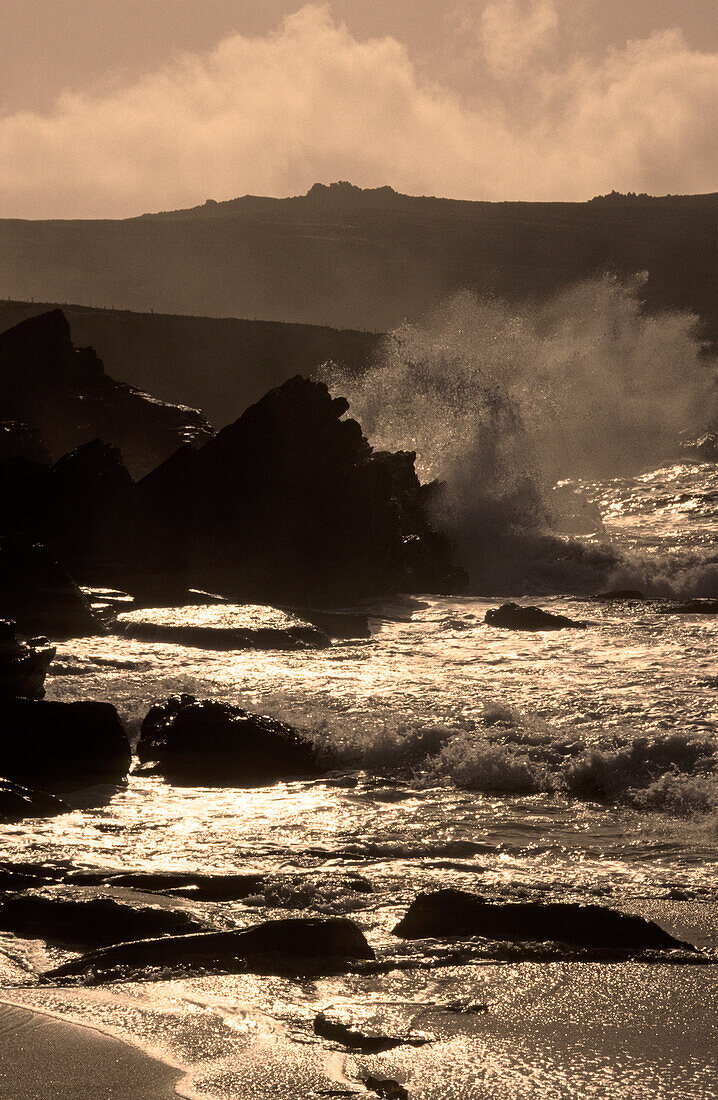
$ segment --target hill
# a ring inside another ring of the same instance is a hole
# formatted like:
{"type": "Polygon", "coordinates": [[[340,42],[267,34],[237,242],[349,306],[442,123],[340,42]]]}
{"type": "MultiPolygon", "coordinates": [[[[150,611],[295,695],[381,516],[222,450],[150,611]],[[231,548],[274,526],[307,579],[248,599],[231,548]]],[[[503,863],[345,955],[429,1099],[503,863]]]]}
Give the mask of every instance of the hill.
{"type": "MultiPolygon", "coordinates": [[[[231,421],[269,390],[297,373],[309,375],[323,362],[331,358],[356,371],[367,365],[380,338],[369,333],[336,330],[324,327],[243,320],[137,313],[63,304],[61,308],[70,323],[75,344],[95,348],[109,374],[165,401],[199,407],[217,429],[231,421]]],[[[57,303],[0,301],[0,332],[28,318],[59,307],[57,303]]]]}
{"type": "Polygon", "coordinates": [[[622,276],[648,271],[644,294],[650,310],[689,309],[702,317],[706,338],[718,345],[718,194],[662,197],[612,195],[582,203],[487,203],[399,195],[390,188],[365,190],[345,183],[313,187],[306,195],[281,200],[251,196],[189,209],[115,221],[0,221],[0,297],[75,301],[138,311],[249,317],[385,331],[405,319],[418,319],[450,293],[468,287],[513,300],[545,295],[571,282],[610,270],[622,276]]]}

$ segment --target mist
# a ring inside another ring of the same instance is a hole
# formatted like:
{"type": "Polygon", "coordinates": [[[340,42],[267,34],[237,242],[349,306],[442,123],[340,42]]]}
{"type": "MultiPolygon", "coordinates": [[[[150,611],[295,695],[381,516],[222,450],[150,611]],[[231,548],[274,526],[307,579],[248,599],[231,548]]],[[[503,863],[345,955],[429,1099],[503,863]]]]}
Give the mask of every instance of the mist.
{"type": "MultiPolygon", "coordinates": [[[[666,589],[670,584],[656,578],[657,568],[629,560],[600,537],[590,546],[554,537],[562,528],[566,500],[552,490],[558,481],[628,475],[682,457],[681,438],[707,430],[718,418],[718,368],[699,338],[697,317],[682,313],[647,314],[640,298],[644,275],[625,282],[608,275],[574,285],[546,301],[517,305],[465,291],[453,297],[422,324],[404,324],[388,336],[374,369],[360,378],[329,364],[324,375],[335,392],[345,394],[371,442],[380,449],[414,449],[421,478],[443,483],[435,505],[437,518],[458,544],[473,587],[492,590],[587,589],[615,579],[666,589]]],[[[569,507],[585,505],[579,496],[568,494],[569,507]]]]}

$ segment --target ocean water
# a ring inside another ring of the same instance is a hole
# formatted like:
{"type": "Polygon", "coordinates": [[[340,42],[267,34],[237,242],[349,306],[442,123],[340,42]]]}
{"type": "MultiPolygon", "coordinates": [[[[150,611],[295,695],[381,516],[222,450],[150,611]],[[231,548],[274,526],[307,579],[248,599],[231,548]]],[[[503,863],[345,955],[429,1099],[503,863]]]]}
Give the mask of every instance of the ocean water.
{"type": "Polygon", "coordinates": [[[328,364],[325,379],[344,394],[375,447],[413,449],[422,479],[441,478],[435,519],[452,536],[470,579],[468,595],[399,597],[369,606],[372,637],[313,652],[217,652],[110,636],[61,644],[47,683],[49,699],[106,699],[116,706],[134,737],[150,705],[177,690],[228,701],[286,720],[304,730],[333,764],[321,779],[252,789],[175,787],[156,777],[131,773],[126,786],[81,792],[70,815],[0,829],[4,858],[92,869],[264,873],[268,883],[256,896],[237,903],[181,902],[226,927],[297,914],[350,916],[377,950],[379,970],[314,980],[165,972],[109,985],[37,986],[37,974],[69,954],[39,941],[0,935],[1,998],[105,1029],[184,1069],[181,1094],[206,1100],[287,1100],[370,1094],[366,1075],[394,1078],[413,1100],[502,1100],[560,1098],[715,1100],[718,1003],[718,676],[716,615],[666,613],[676,600],[718,596],[718,466],[689,461],[677,441],[718,422],[716,364],[706,356],[691,316],[643,313],[638,285],[605,277],[520,309],[463,293],[421,326],[406,325],[388,338],[372,373],[357,379],[328,364]],[[439,941],[404,943],[391,931],[420,890],[464,886],[492,899],[596,902],[649,916],[704,951],[607,963],[557,947],[472,941],[461,950],[439,941]],[[583,629],[524,634],[489,627],[484,613],[508,598],[583,620],[583,629]],[[370,1030],[414,1040],[381,1055],[359,1055],[315,1035],[312,1022],[319,1010],[370,1030]],[[643,601],[597,601],[594,593],[617,588],[641,589],[643,601]],[[486,1013],[456,1012],[457,1004],[486,1004],[486,1013]],[[364,877],[372,891],[357,889],[346,872],[364,877]]]}
{"type": "MultiPolygon", "coordinates": [[[[373,637],[314,652],[215,652],[108,636],[62,644],[48,680],[49,699],[109,699],[135,735],[150,704],[176,690],[230,701],[285,719],[307,731],[336,764],[326,778],[253,789],[173,787],[157,777],[131,775],[126,786],[80,793],[72,815],[2,828],[3,857],[110,870],[260,871],[270,876],[268,888],[241,903],[186,903],[230,925],[295,914],[348,915],[357,921],[384,962],[384,974],[302,983],[248,976],[162,974],[157,981],[82,988],[37,989],[34,974],[67,955],[41,943],[4,935],[5,998],[107,1029],[185,1068],[186,1095],[216,1098],[366,1094],[361,1080],[373,1068],[405,1083],[411,1097],[568,1096],[715,1096],[709,1044],[717,1037],[694,1029],[695,1049],[668,1057],[670,1038],[639,1059],[624,1052],[625,1074],[615,1073],[617,1050],[601,1048],[601,1016],[627,999],[636,1047],[663,982],[666,1005],[689,1004],[714,1021],[716,982],[713,967],[673,966],[670,975],[648,961],[605,969],[552,948],[522,952],[521,945],[474,944],[464,966],[455,966],[439,943],[419,946],[395,939],[390,930],[419,891],[450,885],[476,890],[491,898],[593,901],[651,915],[670,913],[709,954],[718,948],[717,929],[707,918],[718,888],[718,620],[711,615],[665,614],[666,600],[602,602],[577,594],[520,598],[586,622],[585,629],[519,634],[486,626],[483,615],[506,595],[401,597],[369,607],[373,637]],[[311,1029],[314,1013],[328,1006],[377,1027],[429,1037],[430,1044],[367,1058],[321,1044],[311,1029]],[[584,1024],[572,1041],[528,1034],[525,1007],[549,999],[551,1020],[567,1019],[566,983],[580,991],[584,1024]],[[491,1034],[446,1014],[439,1007],[459,998],[488,1002],[491,1034]],[[340,876],[350,870],[370,880],[372,893],[357,891],[340,876]],[[583,1045],[588,1063],[577,1069],[574,1052],[583,1045]]],[[[655,593],[717,595],[710,568],[718,509],[718,468],[675,462],[634,476],[571,482],[600,507],[605,529],[579,544],[588,552],[600,542],[655,593]]]]}

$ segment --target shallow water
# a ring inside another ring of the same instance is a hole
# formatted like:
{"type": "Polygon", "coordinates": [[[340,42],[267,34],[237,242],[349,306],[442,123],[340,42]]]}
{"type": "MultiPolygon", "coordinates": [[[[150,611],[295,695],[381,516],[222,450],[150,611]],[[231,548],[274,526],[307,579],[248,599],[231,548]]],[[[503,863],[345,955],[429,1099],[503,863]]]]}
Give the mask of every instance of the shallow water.
{"type": "MultiPolygon", "coordinates": [[[[290,721],[307,730],[335,764],[328,777],[249,790],[174,787],[157,778],[135,774],[124,788],[82,792],[71,815],[1,829],[6,858],[61,861],[88,868],[264,872],[272,879],[264,893],[241,903],[197,906],[242,924],[294,912],[353,915],[373,945],[390,958],[409,950],[390,935],[392,926],[420,890],[455,884],[493,897],[598,900],[628,908],[660,902],[700,906],[715,896],[718,878],[717,618],[663,614],[660,601],[612,603],[555,595],[531,602],[586,622],[584,630],[518,634],[489,627],[482,620],[497,599],[421,597],[370,607],[372,639],[297,652],[216,652],[109,636],[61,645],[48,684],[49,699],[106,699],[115,703],[134,735],[151,702],[177,690],[236,702],[290,721]],[[331,873],[356,870],[373,884],[372,894],[355,892],[331,873]]],[[[320,1006],[347,1002],[357,1012],[379,999],[383,1024],[428,1021],[435,1044],[380,1057],[377,1063],[411,1086],[411,1098],[450,1096],[711,1096],[706,1054],[635,1053],[644,1041],[647,983],[624,971],[621,997],[635,998],[633,1060],[598,1040],[604,1003],[587,985],[590,964],[531,961],[438,969],[427,956],[424,969],[299,986],[286,980],[207,976],[84,990],[12,990],[16,998],[110,1028],[193,1070],[194,1091],[205,1097],[321,1095],[321,1089],[359,1087],[353,1058],[319,1044],[307,1024],[320,1006]],[[491,1002],[491,1024],[438,1021],[428,1005],[479,993],[491,1002]],[[583,1038],[565,1025],[566,997],[551,991],[565,981],[566,965],[582,990],[583,1038]],[[542,1045],[520,1010],[538,999],[550,1001],[555,1037],[542,1045]],[[516,1007],[507,1024],[498,1007],[508,996],[516,1007]],[[623,1084],[610,1077],[611,1057],[623,1067],[623,1084]],[[276,1039],[284,1061],[266,1053],[276,1039]]],[[[718,492],[716,467],[670,466],[635,478],[580,484],[601,508],[613,547],[642,558],[655,594],[684,591],[709,595],[718,492]]],[[[7,981],[23,983],[63,954],[5,936],[7,981]]],[[[674,996],[710,1005],[716,989],[712,967],[694,976],[664,978],[674,996]]],[[[594,971],[605,985],[610,967],[594,971]]]]}

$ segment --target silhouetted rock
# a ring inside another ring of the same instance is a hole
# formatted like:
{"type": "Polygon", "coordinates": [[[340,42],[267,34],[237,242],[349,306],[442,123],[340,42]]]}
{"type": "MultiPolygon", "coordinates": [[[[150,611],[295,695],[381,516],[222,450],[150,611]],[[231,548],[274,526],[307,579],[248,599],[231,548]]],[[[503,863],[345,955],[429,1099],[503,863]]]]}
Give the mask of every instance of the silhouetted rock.
{"type": "Polygon", "coordinates": [[[98,633],[101,628],[91,611],[88,601],[74,582],[45,547],[22,536],[8,536],[0,540],[0,617],[15,621],[19,632],[26,636],[43,635],[57,639],[85,636],[98,633]]]}
{"type": "Polygon", "coordinates": [[[47,668],[57,652],[44,637],[34,638],[26,642],[21,642],[15,638],[16,624],[10,620],[0,620],[0,698],[19,697],[38,699],[45,695],[44,684],[47,668]]]}
{"type": "Polygon", "coordinates": [[[253,785],[317,774],[320,770],[312,743],[286,724],[268,717],[250,714],[238,707],[210,700],[198,701],[189,695],[170,696],[166,703],[153,705],[143,722],[136,753],[141,761],[158,760],[163,775],[176,781],[229,785],[253,785]]]}
{"type": "MultiPolygon", "coordinates": [[[[50,794],[32,789],[4,779],[0,779],[0,823],[7,824],[18,822],[26,818],[50,817],[69,812],[70,808],[60,799],[50,794]]],[[[20,888],[33,878],[20,876],[17,872],[0,870],[0,888],[20,888]]]]}
{"type": "Polygon", "coordinates": [[[537,607],[531,606],[523,606],[509,601],[498,608],[489,609],[486,613],[485,621],[488,625],[507,629],[535,631],[540,630],[554,630],[568,628],[584,628],[586,623],[573,620],[565,616],[547,612],[537,607]]]}
{"type": "Polygon", "coordinates": [[[46,978],[81,976],[89,971],[100,976],[118,970],[135,970],[151,967],[213,967],[230,973],[256,969],[264,973],[330,973],[346,969],[348,962],[374,958],[374,954],[358,927],[346,918],[294,918],[263,923],[246,930],[208,933],[123,943],[86,954],[45,974],[46,978]]]}
{"type": "Polygon", "coordinates": [[[378,1077],[371,1074],[362,1077],[362,1081],[365,1087],[368,1091],[373,1093],[382,1100],[409,1100],[409,1093],[406,1088],[393,1078],[383,1077],[378,1077]]]}
{"type": "Polygon", "coordinates": [[[306,908],[311,900],[324,893],[372,893],[371,882],[356,873],[313,872],[289,874],[228,873],[224,874],[172,872],[162,873],[140,871],[123,873],[72,871],[65,876],[65,881],[80,885],[102,885],[143,891],[196,901],[221,901],[244,900],[250,898],[263,899],[267,905],[300,908],[306,908]]]}
{"type": "Polygon", "coordinates": [[[43,785],[50,784],[69,788],[121,782],[129,770],[131,756],[127,736],[114,707],[105,702],[80,702],[68,703],[19,699],[1,699],[0,704],[0,725],[4,734],[0,751],[0,774],[17,782],[43,785]]]}
{"type": "Polygon", "coordinates": [[[666,949],[691,947],[677,940],[653,922],[597,905],[581,905],[569,903],[492,903],[477,895],[454,889],[419,894],[410,906],[406,914],[393,930],[394,934],[408,939],[479,936],[499,941],[554,941],[581,947],[628,949],[654,948],[666,949]]]}
{"type": "Polygon", "coordinates": [[[186,446],[140,482],[106,534],[109,547],[123,539],[130,591],[155,584],[160,592],[198,587],[224,593],[239,602],[303,606],[346,605],[366,596],[399,591],[451,591],[465,584],[463,572],[451,565],[449,543],[432,528],[426,511],[431,488],[419,485],[412,453],[373,453],[356,421],[342,418],[349,405],[341,398],[333,399],[324,385],[296,377],[264,397],[198,451],[186,446]]]}
{"type": "Polygon", "coordinates": [[[23,321],[0,335],[0,420],[10,420],[23,423],[37,445],[34,452],[19,435],[16,453],[36,458],[38,447],[44,449],[53,460],[98,437],[121,449],[129,469],[139,475],[151,469],[184,442],[206,439],[212,431],[200,413],[195,410],[158,401],[126,384],[114,381],[105,374],[102,362],[91,348],[76,349],[72,343],[69,324],[62,310],[56,309],[23,321]]]}
{"type": "Polygon", "coordinates": [[[37,938],[80,946],[102,946],[125,941],[168,935],[184,935],[211,930],[211,925],[188,912],[133,893],[106,888],[51,886],[6,898],[0,905],[0,928],[28,938],[37,938]]]}
{"type": "Polygon", "coordinates": [[[10,419],[0,420],[0,463],[4,463],[7,459],[17,457],[33,463],[44,464],[49,464],[49,456],[42,444],[36,430],[21,421],[10,419]]]}
{"type": "Polygon", "coordinates": [[[658,609],[660,614],[712,615],[718,615],[718,600],[712,599],[702,599],[698,598],[689,600],[681,603],[670,603],[662,606],[658,609]]]}
{"type": "Polygon", "coordinates": [[[117,615],[115,628],[129,637],[221,650],[244,649],[273,649],[290,650],[327,647],[331,644],[328,635],[313,625],[277,608],[216,602],[208,605],[197,604],[188,607],[148,608],[117,615]]]}
{"type": "Polygon", "coordinates": [[[360,1029],[348,1022],[320,1011],[315,1017],[313,1027],[315,1034],[340,1044],[349,1049],[360,1051],[366,1054],[380,1053],[401,1046],[421,1046],[430,1041],[427,1037],[404,1034],[389,1036],[373,1031],[369,1032],[360,1029]]]}

